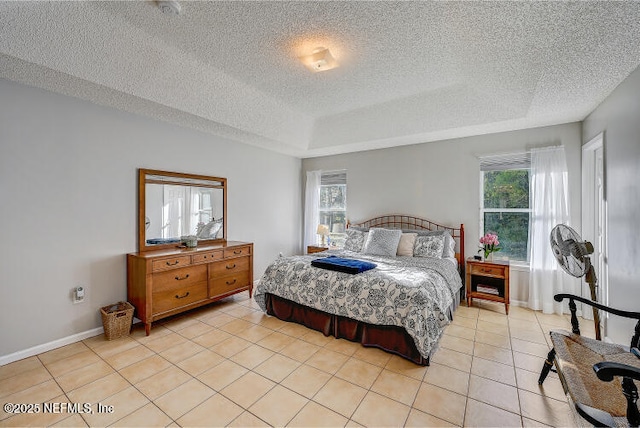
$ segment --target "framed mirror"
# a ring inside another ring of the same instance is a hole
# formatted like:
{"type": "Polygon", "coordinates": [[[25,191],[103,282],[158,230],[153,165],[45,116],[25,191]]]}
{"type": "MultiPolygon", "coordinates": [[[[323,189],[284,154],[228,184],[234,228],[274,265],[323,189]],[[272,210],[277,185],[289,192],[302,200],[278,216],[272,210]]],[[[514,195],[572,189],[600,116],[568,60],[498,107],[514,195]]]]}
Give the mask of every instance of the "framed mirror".
{"type": "Polygon", "coordinates": [[[180,247],[187,236],[196,237],[197,245],[225,241],[227,232],[226,219],[226,188],[227,182],[226,178],[144,169],[139,169],[138,233],[139,252],[159,249],[180,247]]]}

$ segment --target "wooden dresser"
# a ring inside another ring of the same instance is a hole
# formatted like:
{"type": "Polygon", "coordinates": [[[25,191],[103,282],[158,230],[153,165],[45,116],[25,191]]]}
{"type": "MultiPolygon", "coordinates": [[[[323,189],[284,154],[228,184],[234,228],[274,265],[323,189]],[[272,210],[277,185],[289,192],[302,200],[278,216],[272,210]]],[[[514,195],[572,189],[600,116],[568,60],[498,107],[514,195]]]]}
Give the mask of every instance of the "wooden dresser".
{"type": "Polygon", "coordinates": [[[191,249],[173,248],[127,254],[127,288],[128,300],[136,309],[136,315],[145,325],[146,334],[149,335],[152,323],[162,318],[204,305],[234,294],[248,290],[251,297],[253,286],[253,243],[230,241],[217,244],[210,244],[191,249]]]}
{"type": "Polygon", "coordinates": [[[466,285],[467,303],[470,308],[473,299],[483,299],[503,303],[505,304],[505,311],[507,316],[510,302],[510,266],[509,261],[480,261],[472,259],[467,259],[466,264],[466,285]]]}

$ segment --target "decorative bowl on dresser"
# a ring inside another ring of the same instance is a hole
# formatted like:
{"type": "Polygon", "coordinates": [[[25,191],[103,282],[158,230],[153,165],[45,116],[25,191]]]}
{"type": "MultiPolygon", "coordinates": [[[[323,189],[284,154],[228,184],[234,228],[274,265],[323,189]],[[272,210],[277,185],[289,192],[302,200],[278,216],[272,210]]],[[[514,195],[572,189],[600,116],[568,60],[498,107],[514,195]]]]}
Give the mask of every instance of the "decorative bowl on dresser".
{"type": "Polygon", "coordinates": [[[135,316],[145,324],[145,331],[149,336],[152,323],[163,318],[214,302],[231,295],[245,291],[252,295],[253,285],[253,242],[226,241],[226,179],[215,177],[139,169],[139,252],[127,254],[127,299],[135,308],[135,316]],[[191,235],[195,228],[206,231],[212,235],[198,236],[196,248],[188,248],[181,243],[181,236],[191,235]],[[196,218],[199,222],[187,225],[188,218],[196,218]],[[194,207],[194,212],[185,212],[186,207],[194,207]],[[220,224],[215,228],[207,227],[215,222],[220,224]],[[188,198],[192,203],[183,203],[188,198]],[[176,211],[176,207],[183,211],[176,211]]]}

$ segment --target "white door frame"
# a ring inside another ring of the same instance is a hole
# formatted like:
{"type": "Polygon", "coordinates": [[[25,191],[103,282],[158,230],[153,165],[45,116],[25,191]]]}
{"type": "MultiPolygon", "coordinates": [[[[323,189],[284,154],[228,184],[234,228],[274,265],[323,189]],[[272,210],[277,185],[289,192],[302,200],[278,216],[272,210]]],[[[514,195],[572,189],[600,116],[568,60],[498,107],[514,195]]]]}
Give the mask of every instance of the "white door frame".
{"type": "MultiPolygon", "coordinates": [[[[604,133],[601,133],[582,146],[582,231],[583,239],[590,241],[594,247],[594,252],[591,257],[591,261],[594,267],[598,281],[597,298],[600,303],[608,306],[608,285],[607,256],[608,252],[607,243],[607,210],[605,188],[604,149],[604,133]]],[[[607,337],[607,326],[608,314],[604,313],[601,317],[603,332],[603,337],[607,337]]],[[[592,311],[585,306],[582,312],[583,317],[592,319],[592,311]]],[[[583,285],[582,290],[582,296],[590,297],[588,288],[583,285]]]]}

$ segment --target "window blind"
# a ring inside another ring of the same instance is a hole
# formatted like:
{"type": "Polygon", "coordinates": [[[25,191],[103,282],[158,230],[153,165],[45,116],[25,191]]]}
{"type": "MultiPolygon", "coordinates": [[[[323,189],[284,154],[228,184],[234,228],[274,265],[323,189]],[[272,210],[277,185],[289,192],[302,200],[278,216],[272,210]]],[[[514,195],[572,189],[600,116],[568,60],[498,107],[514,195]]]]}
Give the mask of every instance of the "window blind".
{"type": "Polygon", "coordinates": [[[321,185],[344,185],[348,182],[346,176],[347,172],[345,169],[340,171],[336,171],[322,172],[321,177],[321,185]]]}
{"type": "Polygon", "coordinates": [[[481,156],[480,158],[480,171],[491,171],[517,169],[527,169],[531,167],[531,152],[523,152],[521,153],[517,153],[481,156]]]}

